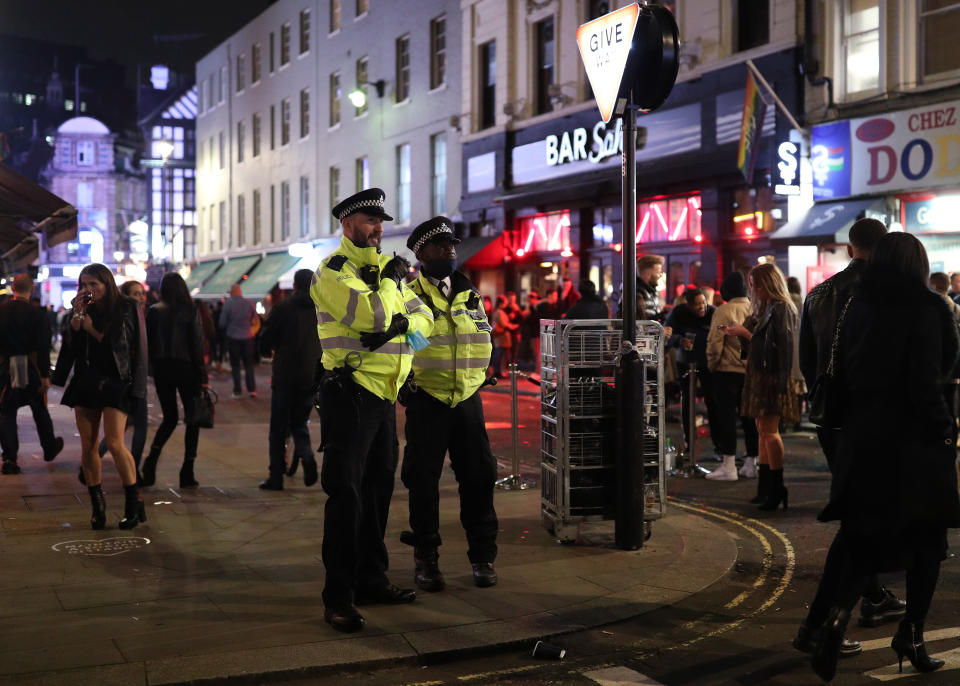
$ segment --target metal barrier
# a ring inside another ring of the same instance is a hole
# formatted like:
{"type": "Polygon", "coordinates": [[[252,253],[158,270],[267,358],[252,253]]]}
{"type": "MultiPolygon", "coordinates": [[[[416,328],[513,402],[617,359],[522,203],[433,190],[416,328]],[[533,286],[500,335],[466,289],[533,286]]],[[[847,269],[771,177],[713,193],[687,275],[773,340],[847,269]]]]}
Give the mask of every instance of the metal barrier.
{"type": "Polygon", "coordinates": [[[516,363],[508,363],[508,370],[510,381],[511,406],[512,444],[512,470],[509,476],[495,482],[497,488],[505,490],[525,490],[536,487],[536,480],[524,479],[520,471],[520,463],[518,451],[519,438],[518,433],[519,424],[518,413],[518,377],[531,378],[528,374],[520,372],[516,363]]]}

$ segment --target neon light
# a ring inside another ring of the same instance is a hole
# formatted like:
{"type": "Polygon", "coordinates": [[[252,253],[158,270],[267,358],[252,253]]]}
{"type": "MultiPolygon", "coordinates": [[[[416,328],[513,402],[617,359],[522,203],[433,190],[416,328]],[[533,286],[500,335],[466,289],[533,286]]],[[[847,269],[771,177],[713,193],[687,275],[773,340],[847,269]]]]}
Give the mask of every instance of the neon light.
{"type": "Polygon", "coordinates": [[[747,227],[744,232],[746,236],[752,236],[754,233],[754,229],[751,227],[747,227]]]}
{"type": "Polygon", "coordinates": [[[521,257],[524,256],[525,252],[526,252],[524,248],[519,248],[516,252],[517,257],[521,257]]]}
{"type": "Polygon", "coordinates": [[[546,225],[543,219],[538,218],[533,221],[533,224],[536,230],[538,230],[543,239],[547,249],[549,249],[550,240],[546,230],[546,225]]]}
{"type": "Polygon", "coordinates": [[[699,234],[694,237],[694,241],[698,243],[702,243],[703,239],[702,235],[699,234]]]}
{"type": "Polygon", "coordinates": [[[649,208],[645,213],[639,229],[636,235],[636,239],[635,239],[637,243],[641,242],[644,233],[648,222],[650,217],[650,213],[649,208]]]}
{"type": "Polygon", "coordinates": [[[535,228],[531,227],[525,244],[523,250],[525,253],[529,251],[534,238],[535,232],[535,228]]]}
{"type": "Polygon", "coordinates": [[[759,211],[755,213],[756,221],[756,225],[758,229],[763,230],[763,213],[759,211]]]}
{"type": "Polygon", "coordinates": [[[564,257],[571,257],[573,256],[573,252],[568,248],[569,249],[565,249],[559,254],[564,257]]]}
{"type": "Polygon", "coordinates": [[[672,235],[669,240],[674,241],[676,240],[681,230],[684,226],[688,211],[688,209],[685,205],[672,235]]]}
{"type": "Polygon", "coordinates": [[[669,228],[660,208],[658,203],[652,203],[651,205],[654,210],[655,211],[662,226],[664,234],[669,234],[669,228]]]}
{"type": "Polygon", "coordinates": [[[747,214],[734,216],[733,221],[736,222],[740,222],[752,220],[756,217],[754,213],[749,213],[751,214],[747,214]]]}

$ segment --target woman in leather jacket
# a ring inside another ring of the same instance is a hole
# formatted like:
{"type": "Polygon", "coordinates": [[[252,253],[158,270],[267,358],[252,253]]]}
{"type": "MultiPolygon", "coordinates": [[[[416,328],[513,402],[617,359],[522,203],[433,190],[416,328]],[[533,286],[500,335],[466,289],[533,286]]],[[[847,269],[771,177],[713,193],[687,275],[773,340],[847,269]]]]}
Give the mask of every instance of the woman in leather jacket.
{"type": "Polygon", "coordinates": [[[179,418],[176,397],[178,392],[184,407],[186,428],[184,458],[179,475],[180,488],[194,488],[199,485],[194,476],[194,463],[197,453],[199,426],[192,421],[191,411],[202,389],[209,386],[203,355],[203,327],[184,280],[177,272],[164,274],[160,288],[161,301],[149,308],[146,318],[147,338],[149,343],[150,359],[156,390],[162,409],[163,419],[155,434],[149,454],[143,463],[142,482],[145,487],[154,485],[156,478],[156,467],[163,447],[176,427],[179,418]]]}
{"type": "Polygon", "coordinates": [[[761,502],[759,510],[776,510],[781,502],[786,510],[789,493],[783,483],[783,467],[784,449],[778,426],[781,421],[792,425],[800,419],[799,393],[803,390],[802,376],[799,369],[798,341],[799,321],[797,312],[788,292],[783,274],[774,264],[766,263],[752,268],[748,279],[755,311],[744,325],[726,325],[722,330],[727,335],[742,337],[741,350],[747,351],[742,413],[755,418],[759,434],[758,476],[767,483],[758,485],[758,495],[753,502],[761,502]]]}
{"type": "Polygon", "coordinates": [[[62,403],[73,408],[82,446],[82,464],[92,503],[91,527],[100,530],[105,526],[105,502],[101,486],[101,463],[97,448],[101,417],[108,447],[124,487],[125,497],[124,517],[119,523],[120,529],[130,529],[146,519],[144,505],[139,496],[134,458],[124,444],[124,431],[128,414],[134,412],[146,389],[146,352],[143,319],[136,301],[120,293],[110,270],[102,264],[91,264],[84,267],[79,276],[78,291],[66,336],[51,383],[63,386],[72,368],[74,374],[64,392],[62,403]]]}

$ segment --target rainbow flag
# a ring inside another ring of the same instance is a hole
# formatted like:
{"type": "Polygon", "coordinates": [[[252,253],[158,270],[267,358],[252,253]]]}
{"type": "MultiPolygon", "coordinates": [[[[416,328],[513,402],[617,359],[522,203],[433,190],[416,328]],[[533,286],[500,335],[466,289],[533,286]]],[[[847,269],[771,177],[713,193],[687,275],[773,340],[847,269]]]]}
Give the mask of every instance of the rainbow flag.
{"type": "Polygon", "coordinates": [[[760,93],[752,73],[748,70],[746,88],[741,127],[741,134],[738,152],[737,165],[749,185],[752,182],[753,173],[761,135],[766,104],[760,93]]]}

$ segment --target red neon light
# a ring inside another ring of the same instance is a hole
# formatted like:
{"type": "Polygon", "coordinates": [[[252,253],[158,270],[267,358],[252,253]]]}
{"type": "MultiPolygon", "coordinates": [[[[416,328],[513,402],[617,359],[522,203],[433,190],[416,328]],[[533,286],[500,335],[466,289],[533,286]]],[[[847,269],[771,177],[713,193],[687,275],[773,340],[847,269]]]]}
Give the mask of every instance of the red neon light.
{"type": "Polygon", "coordinates": [[[750,236],[754,235],[754,229],[751,227],[747,227],[744,231],[745,235],[750,236]]]}
{"type": "Polygon", "coordinates": [[[688,211],[688,207],[684,206],[673,233],[669,240],[674,241],[676,240],[681,230],[684,226],[688,211]]]}
{"type": "Polygon", "coordinates": [[[636,241],[637,243],[641,242],[644,233],[648,222],[650,217],[650,213],[649,208],[645,213],[639,229],[636,235],[636,241]]]}
{"type": "Polygon", "coordinates": [[[525,253],[526,252],[524,248],[519,248],[516,252],[517,257],[522,257],[525,253]]]}
{"type": "Polygon", "coordinates": [[[652,207],[656,213],[663,229],[664,234],[667,235],[669,234],[669,228],[660,208],[658,203],[653,203],[652,207]]]}
{"type": "Polygon", "coordinates": [[[526,242],[523,249],[524,253],[529,251],[534,238],[535,230],[532,226],[528,234],[526,242]]]}
{"type": "Polygon", "coordinates": [[[612,247],[614,251],[619,253],[622,252],[622,244],[620,243],[616,243],[611,246],[612,247]]]}
{"type": "Polygon", "coordinates": [[[694,241],[698,243],[702,243],[703,239],[702,235],[699,234],[694,237],[694,241]]]}

